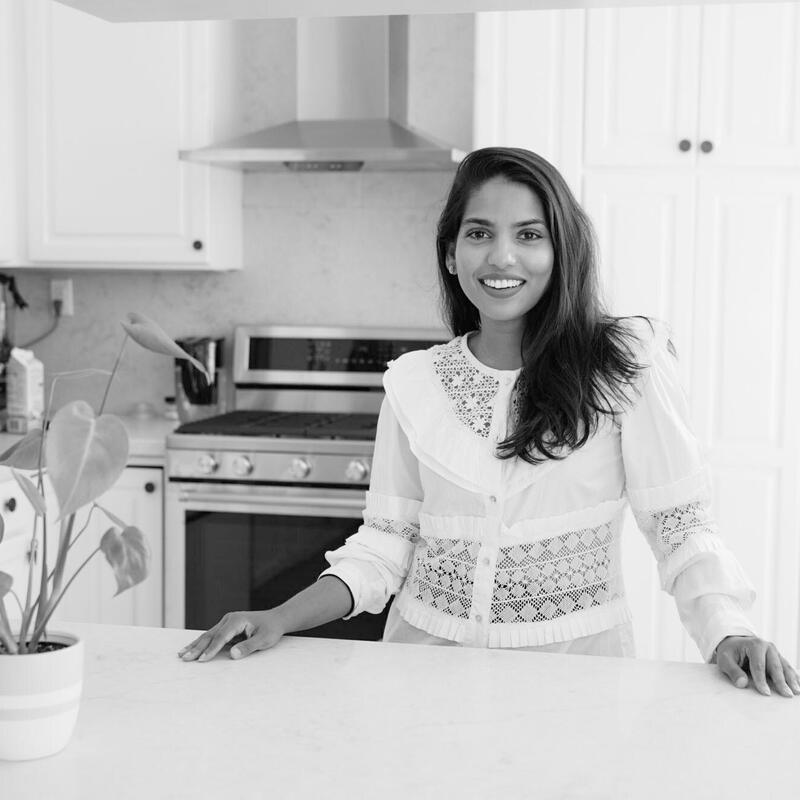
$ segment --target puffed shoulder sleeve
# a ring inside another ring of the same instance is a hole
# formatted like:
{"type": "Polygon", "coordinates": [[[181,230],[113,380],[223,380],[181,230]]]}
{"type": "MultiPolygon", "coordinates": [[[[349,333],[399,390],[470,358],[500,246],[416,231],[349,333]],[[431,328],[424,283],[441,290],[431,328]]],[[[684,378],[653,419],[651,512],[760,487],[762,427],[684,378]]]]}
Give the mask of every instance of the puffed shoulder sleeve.
{"type": "Polygon", "coordinates": [[[639,379],[637,395],[621,420],[621,442],[626,481],[626,492],[638,525],[656,558],[662,588],[674,596],[681,620],[707,662],[712,660],[716,646],[727,635],[752,635],[754,628],[744,612],[754,601],[756,592],[738,561],[720,536],[711,508],[711,474],[690,424],[688,403],[679,378],[676,359],[666,325],[655,321],[653,332],[648,328],[642,335],[643,348],[640,360],[646,365],[639,379]]]}
{"type": "Polygon", "coordinates": [[[390,597],[399,590],[409,570],[414,548],[419,535],[419,513],[422,497],[418,463],[388,401],[384,400],[378,419],[370,485],[363,514],[363,525],[337,549],[325,553],[326,560],[332,565],[319,576],[334,575],[347,585],[353,598],[353,607],[345,620],[364,611],[377,614],[384,609],[390,597]]]}

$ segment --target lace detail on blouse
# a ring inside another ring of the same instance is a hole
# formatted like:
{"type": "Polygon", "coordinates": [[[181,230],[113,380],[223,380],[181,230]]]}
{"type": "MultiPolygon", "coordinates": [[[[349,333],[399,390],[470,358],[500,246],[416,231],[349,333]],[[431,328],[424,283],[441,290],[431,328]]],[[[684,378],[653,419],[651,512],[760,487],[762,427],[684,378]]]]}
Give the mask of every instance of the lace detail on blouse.
{"type": "Polygon", "coordinates": [[[654,552],[659,560],[668,558],[684,544],[689,536],[697,532],[718,533],[717,528],[707,503],[696,501],[659,511],[650,511],[634,510],[634,515],[639,527],[646,535],[654,552]]]}
{"type": "Polygon", "coordinates": [[[382,517],[364,516],[364,523],[367,527],[390,534],[398,536],[411,542],[416,542],[419,537],[419,525],[400,520],[382,517]]]}
{"type": "Polygon", "coordinates": [[[439,611],[458,618],[467,619],[470,613],[475,567],[479,543],[432,537],[427,537],[427,545],[415,554],[415,564],[409,576],[411,595],[426,605],[439,611]]]}
{"type": "Polygon", "coordinates": [[[434,352],[433,359],[434,369],[441,382],[450,401],[454,413],[458,420],[484,439],[488,438],[493,414],[492,402],[499,387],[499,380],[480,371],[469,361],[461,349],[461,339],[457,338],[448,344],[439,346],[434,352]]]}
{"type": "Polygon", "coordinates": [[[595,606],[602,605],[622,596],[622,586],[616,574],[612,573],[610,551],[613,541],[613,531],[610,522],[597,527],[569,532],[535,542],[500,548],[495,576],[490,622],[511,624],[547,621],[595,606]]]}

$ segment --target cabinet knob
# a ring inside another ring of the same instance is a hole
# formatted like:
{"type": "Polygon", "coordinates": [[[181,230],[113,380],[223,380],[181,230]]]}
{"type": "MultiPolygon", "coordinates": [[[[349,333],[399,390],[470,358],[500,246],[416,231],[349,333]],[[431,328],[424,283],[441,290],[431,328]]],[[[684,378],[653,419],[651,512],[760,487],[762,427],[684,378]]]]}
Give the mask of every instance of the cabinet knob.
{"type": "Polygon", "coordinates": [[[691,144],[690,140],[686,139],[681,139],[678,145],[679,149],[683,152],[688,152],[691,148],[691,144]]]}
{"type": "Polygon", "coordinates": [[[194,249],[199,251],[203,249],[203,242],[200,240],[195,240],[192,245],[194,249]]]}
{"type": "Polygon", "coordinates": [[[13,512],[17,506],[17,502],[15,498],[11,497],[4,503],[5,507],[9,512],[13,512]]]}
{"type": "Polygon", "coordinates": [[[152,482],[146,482],[144,488],[146,493],[150,494],[151,493],[155,492],[156,487],[154,483],[152,482]]]}
{"type": "Polygon", "coordinates": [[[705,140],[700,144],[700,148],[703,153],[710,153],[713,149],[713,144],[710,140],[705,140]]]}

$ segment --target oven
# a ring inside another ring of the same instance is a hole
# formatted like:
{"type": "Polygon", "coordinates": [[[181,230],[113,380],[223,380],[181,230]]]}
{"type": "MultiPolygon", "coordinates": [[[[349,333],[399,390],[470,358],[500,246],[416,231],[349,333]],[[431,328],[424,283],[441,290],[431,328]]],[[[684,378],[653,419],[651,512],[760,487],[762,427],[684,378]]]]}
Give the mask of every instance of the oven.
{"type": "MultiPolygon", "coordinates": [[[[330,329],[270,326],[237,328],[234,343],[234,411],[183,425],[167,438],[165,510],[164,574],[165,625],[207,630],[228,611],[270,609],[312,583],[328,565],[324,553],[337,548],[360,526],[369,482],[378,409],[383,398],[382,377],[387,361],[403,352],[446,340],[444,332],[361,329],[330,329]]],[[[348,621],[338,620],[298,634],[379,641],[389,607],[381,615],[362,614],[348,621]]]]}

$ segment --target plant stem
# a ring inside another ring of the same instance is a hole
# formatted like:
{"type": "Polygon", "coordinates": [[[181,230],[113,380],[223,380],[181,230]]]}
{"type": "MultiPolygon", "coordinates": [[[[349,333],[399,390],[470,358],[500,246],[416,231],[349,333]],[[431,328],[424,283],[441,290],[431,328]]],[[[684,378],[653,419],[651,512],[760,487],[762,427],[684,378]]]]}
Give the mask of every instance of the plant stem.
{"type": "Polygon", "coordinates": [[[127,331],[123,340],[111,374],[109,377],[97,416],[101,416],[103,412],[107,397],[113,380],[117,372],[123,353],[125,345],[128,339],[127,331]]]}
{"type": "Polygon", "coordinates": [[[62,520],[62,525],[59,537],[58,553],[54,570],[53,583],[51,599],[60,592],[70,540],[75,519],[75,512],[69,515],[66,521],[62,520]]]}
{"type": "Polygon", "coordinates": [[[17,645],[14,641],[11,630],[9,621],[6,612],[3,598],[0,598],[0,640],[10,654],[18,654],[18,649],[17,645]]]}
{"type": "Polygon", "coordinates": [[[42,562],[39,594],[37,599],[38,607],[36,625],[39,625],[43,610],[48,600],[48,582],[47,557],[47,518],[46,515],[42,517],[42,562]]]}
{"type": "Polygon", "coordinates": [[[37,524],[39,518],[38,513],[34,520],[34,527],[29,554],[29,566],[25,607],[21,622],[19,640],[20,652],[26,652],[26,640],[27,632],[33,612],[32,597],[32,593],[35,565],[38,551],[37,524]]]}
{"type": "Polygon", "coordinates": [[[18,596],[12,588],[9,592],[14,598],[17,604],[18,608],[20,612],[20,618],[22,617],[23,611],[21,603],[18,596]]]}
{"type": "Polygon", "coordinates": [[[35,648],[38,643],[39,639],[44,632],[46,626],[55,609],[77,576],[82,570],[93,556],[100,552],[100,548],[98,545],[89,555],[76,570],[64,587],[57,596],[54,590],[49,607],[41,623],[37,623],[31,638],[30,647],[35,648]]]}

